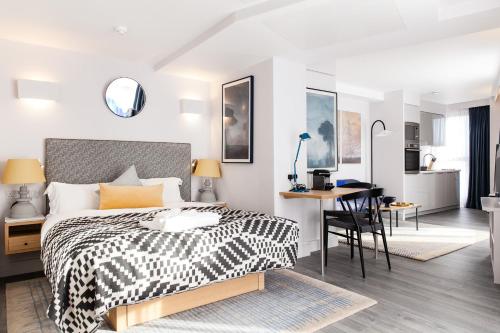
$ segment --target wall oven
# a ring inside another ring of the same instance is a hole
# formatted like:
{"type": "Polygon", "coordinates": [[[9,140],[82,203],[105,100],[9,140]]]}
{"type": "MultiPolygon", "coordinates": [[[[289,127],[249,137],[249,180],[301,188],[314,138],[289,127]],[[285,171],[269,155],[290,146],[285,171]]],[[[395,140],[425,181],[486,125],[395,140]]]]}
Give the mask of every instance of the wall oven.
{"type": "Polygon", "coordinates": [[[405,173],[419,173],[420,163],[420,149],[418,148],[405,148],[405,173]]]}
{"type": "Polygon", "coordinates": [[[419,173],[420,165],[420,133],[419,135],[420,126],[418,123],[410,122],[405,122],[405,173],[419,173]]]}

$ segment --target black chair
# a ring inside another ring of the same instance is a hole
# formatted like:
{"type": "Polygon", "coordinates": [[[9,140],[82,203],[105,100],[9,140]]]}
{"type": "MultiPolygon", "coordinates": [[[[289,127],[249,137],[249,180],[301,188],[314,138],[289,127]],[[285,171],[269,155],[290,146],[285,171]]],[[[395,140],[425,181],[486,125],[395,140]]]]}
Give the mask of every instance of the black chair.
{"type": "MultiPolygon", "coordinates": [[[[342,188],[349,188],[366,189],[370,189],[374,187],[371,183],[361,182],[353,180],[352,182],[349,182],[339,186],[337,187],[342,188]]],[[[361,212],[363,209],[364,205],[366,201],[366,198],[364,198],[361,203],[358,207],[358,203],[357,199],[353,199],[354,204],[354,208],[356,212],[361,212]]],[[[344,211],[347,211],[346,206],[345,208],[344,199],[343,201],[341,197],[340,202],[342,207],[344,211]]]]}
{"type": "MultiPolygon", "coordinates": [[[[374,186],[371,183],[361,182],[357,180],[352,179],[348,179],[346,183],[343,184],[338,186],[340,188],[349,188],[366,189],[370,189],[374,186]]],[[[358,205],[358,201],[357,199],[353,199],[354,207],[354,211],[357,212],[362,212],[364,206],[366,202],[366,198],[364,198],[361,203],[362,204],[358,205]]],[[[340,197],[339,200],[344,212],[349,213],[344,201],[340,197]]],[[[349,237],[347,237],[347,244],[350,244],[349,237]]],[[[348,235],[349,230],[346,230],[346,235],[348,235]]]]}
{"type": "Polygon", "coordinates": [[[324,245],[325,265],[327,261],[328,237],[329,233],[346,238],[350,241],[351,259],[354,257],[354,241],[356,240],[358,243],[359,252],[361,263],[363,278],[365,278],[365,272],[362,241],[361,237],[362,233],[371,233],[375,236],[381,234],[389,270],[391,269],[386,237],[382,218],[380,210],[381,198],[383,195],[383,188],[375,188],[342,196],[342,201],[345,202],[349,212],[339,211],[332,211],[324,210],[324,217],[325,224],[324,233],[324,245]],[[365,198],[369,204],[366,212],[356,212],[353,208],[350,202],[354,200],[360,200],[365,198]],[[347,235],[328,230],[330,226],[333,227],[345,229],[349,231],[347,235]],[[356,232],[356,237],[353,236],[356,232]]]}

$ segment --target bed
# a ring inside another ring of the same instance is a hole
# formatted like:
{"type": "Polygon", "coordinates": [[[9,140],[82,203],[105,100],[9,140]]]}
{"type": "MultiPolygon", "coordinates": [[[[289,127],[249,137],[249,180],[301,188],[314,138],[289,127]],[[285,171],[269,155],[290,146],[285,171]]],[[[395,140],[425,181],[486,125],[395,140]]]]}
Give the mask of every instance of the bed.
{"type": "Polygon", "coordinates": [[[49,306],[48,315],[63,332],[95,332],[106,317],[116,331],[121,331],[130,326],[205,304],[264,288],[264,272],[273,269],[293,268],[297,259],[298,226],[293,221],[264,214],[188,202],[191,197],[191,153],[189,144],[149,142],[96,140],[46,139],[45,169],[47,182],[61,182],[75,184],[88,184],[111,181],[130,165],[135,165],[141,178],[176,176],[183,180],[180,192],[185,202],[178,202],[162,208],[111,210],[84,210],[49,216],[42,231],[42,262],[54,296],[49,306]],[[175,233],[168,233],[142,228],[138,222],[152,220],[159,212],[176,207],[215,212],[222,216],[218,225],[175,233]]]}

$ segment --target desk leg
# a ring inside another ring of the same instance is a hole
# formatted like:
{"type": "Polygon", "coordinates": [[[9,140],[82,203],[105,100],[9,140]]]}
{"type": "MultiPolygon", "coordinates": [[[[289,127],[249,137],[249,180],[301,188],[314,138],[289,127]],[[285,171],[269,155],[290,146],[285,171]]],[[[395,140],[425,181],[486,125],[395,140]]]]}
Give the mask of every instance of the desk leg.
{"type": "Polygon", "coordinates": [[[416,208],[416,216],[415,214],[416,222],[416,230],[418,231],[419,230],[418,225],[418,208],[416,208]]]}
{"type": "Polygon", "coordinates": [[[320,247],[321,267],[321,273],[323,277],[325,274],[325,260],[324,251],[326,250],[324,244],[324,231],[325,225],[324,225],[323,204],[323,200],[319,199],[320,205],[320,247]]]}
{"type": "Polygon", "coordinates": [[[399,220],[398,222],[399,218],[399,213],[400,212],[396,211],[396,227],[399,227],[399,220]]]}
{"type": "Polygon", "coordinates": [[[392,211],[389,211],[390,219],[390,236],[392,236],[392,211]]]}

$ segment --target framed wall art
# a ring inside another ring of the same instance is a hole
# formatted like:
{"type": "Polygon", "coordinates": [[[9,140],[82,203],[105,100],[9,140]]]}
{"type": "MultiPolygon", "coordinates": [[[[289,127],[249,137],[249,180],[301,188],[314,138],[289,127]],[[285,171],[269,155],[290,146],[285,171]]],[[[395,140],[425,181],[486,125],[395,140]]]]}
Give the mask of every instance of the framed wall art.
{"type": "Polygon", "coordinates": [[[309,172],[315,169],[326,169],[332,171],[338,171],[338,122],[337,99],[337,93],[318,89],[307,88],[306,92],[307,108],[307,132],[311,135],[311,139],[307,142],[307,166],[309,172]]]}
{"type": "Polygon", "coordinates": [[[244,78],[223,84],[222,87],[222,163],[253,163],[253,90],[254,79],[252,75],[244,78]]]}
{"type": "Polygon", "coordinates": [[[361,141],[362,133],[361,114],[356,112],[344,111],[340,111],[341,125],[341,146],[342,164],[361,164],[361,141]]]}

